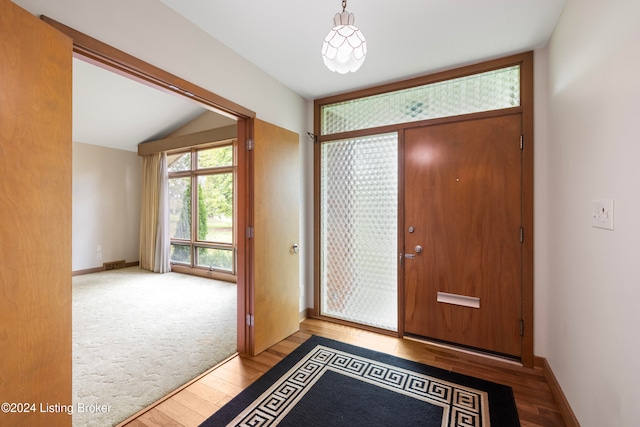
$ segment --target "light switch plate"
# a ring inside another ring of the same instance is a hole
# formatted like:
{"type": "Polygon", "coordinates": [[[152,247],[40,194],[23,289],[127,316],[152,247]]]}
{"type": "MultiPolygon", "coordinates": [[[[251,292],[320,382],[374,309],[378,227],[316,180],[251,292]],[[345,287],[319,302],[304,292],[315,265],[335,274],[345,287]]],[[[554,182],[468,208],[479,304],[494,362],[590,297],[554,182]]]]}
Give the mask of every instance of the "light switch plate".
{"type": "Polygon", "coordinates": [[[610,199],[599,199],[593,201],[592,226],[594,227],[606,229],[610,230],[614,230],[614,200],[610,199]]]}

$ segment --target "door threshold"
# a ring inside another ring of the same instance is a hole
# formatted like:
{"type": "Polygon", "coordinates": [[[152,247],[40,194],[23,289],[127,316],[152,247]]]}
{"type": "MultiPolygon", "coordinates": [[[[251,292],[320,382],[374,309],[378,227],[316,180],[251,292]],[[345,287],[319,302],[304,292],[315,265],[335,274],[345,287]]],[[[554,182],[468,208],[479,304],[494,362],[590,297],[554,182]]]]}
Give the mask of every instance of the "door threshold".
{"type": "Polygon", "coordinates": [[[481,357],[485,359],[506,363],[519,367],[524,367],[523,363],[520,361],[506,356],[502,356],[478,350],[446,343],[434,340],[428,338],[406,335],[401,338],[412,341],[427,344],[436,347],[460,353],[481,357]]]}

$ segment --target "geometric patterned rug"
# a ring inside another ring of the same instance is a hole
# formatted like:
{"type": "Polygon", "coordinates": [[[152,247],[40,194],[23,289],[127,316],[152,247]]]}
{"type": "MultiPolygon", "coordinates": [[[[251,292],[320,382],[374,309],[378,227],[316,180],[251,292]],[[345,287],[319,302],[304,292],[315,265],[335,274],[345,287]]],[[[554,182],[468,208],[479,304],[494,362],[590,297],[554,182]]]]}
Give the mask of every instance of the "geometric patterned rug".
{"type": "Polygon", "coordinates": [[[511,387],[463,375],[332,340],[314,336],[307,341],[201,425],[201,427],[222,426],[368,426],[511,427],[520,425],[511,387]]]}

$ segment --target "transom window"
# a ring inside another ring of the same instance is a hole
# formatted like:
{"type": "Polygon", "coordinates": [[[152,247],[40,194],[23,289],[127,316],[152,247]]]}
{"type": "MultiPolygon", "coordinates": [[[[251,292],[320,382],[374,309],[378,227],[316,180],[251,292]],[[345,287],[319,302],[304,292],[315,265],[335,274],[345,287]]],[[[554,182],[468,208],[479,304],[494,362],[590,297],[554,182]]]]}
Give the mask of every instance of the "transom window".
{"type": "Polygon", "coordinates": [[[408,123],[437,118],[495,110],[520,106],[520,65],[513,66],[396,91],[321,106],[321,135],[328,135],[389,125],[408,123]]]}
{"type": "Polygon", "coordinates": [[[172,264],[232,274],[236,274],[235,218],[234,213],[235,161],[233,142],[229,142],[225,144],[167,154],[169,182],[169,206],[171,249],[170,257],[172,264]]]}

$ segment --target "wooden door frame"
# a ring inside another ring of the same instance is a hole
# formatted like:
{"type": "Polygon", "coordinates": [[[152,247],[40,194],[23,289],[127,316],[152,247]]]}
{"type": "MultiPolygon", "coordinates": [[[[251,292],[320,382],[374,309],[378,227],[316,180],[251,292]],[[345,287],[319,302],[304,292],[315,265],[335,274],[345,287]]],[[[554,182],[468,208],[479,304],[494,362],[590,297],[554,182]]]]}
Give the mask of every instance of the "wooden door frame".
{"type": "Polygon", "coordinates": [[[253,338],[251,329],[245,320],[251,306],[253,291],[253,243],[243,231],[253,223],[253,208],[252,151],[246,149],[245,141],[253,138],[254,112],[216,94],[91,37],[63,24],[45,16],[40,16],[42,20],[72,39],[74,56],[100,67],[164,92],[180,95],[206,107],[210,107],[237,118],[237,191],[236,196],[238,237],[237,242],[237,351],[241,354],[249,354],[253,348],[253,338]]]}
{"type": "MultiPolygon", "coordinates": [[[[524,236],[522,252],[522,309],[523,331],[521,363],[527,367],[532,367],[534,362],[533,285],[534,222],[533,213],[534,207],[533,177],[533,51],[515,55],[389,84],[369,88],[314,100],[314,132],[316,136],[314,156],[314,306],[310,316],[353,325],[353,322],[346,322],[320,316],[320,150],[321,142],[391,132],[399,132],[399,147],[402,148],[402,130],[409,127],[422,126],[493,115],[522,113],[523,155],[522,182],[522,226],[524,230],[524,236]],[[321,108],[326,105],[377,95],[481,73],[520,64],[520,106],[508,109],[450,117],[334,134],[325,136],[321,135],[320,120],[321,108]]],[[[398,283],[398,315],[404,313],[404,297],[402,272],[399,272],[398,283]]],[[[397,336],[404,336],[402,323],[399,323],[397,336]]],[[[403,211],[399,211],[399,231],[402,227],[403,211]]],[[[389,334],[389,331],[378,331],[389,334]]],[[[399,248],[401,244],[399,235],[399,248]]],[[[399,173],[404,173],[400,168],[399,173]]]]}

